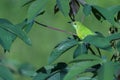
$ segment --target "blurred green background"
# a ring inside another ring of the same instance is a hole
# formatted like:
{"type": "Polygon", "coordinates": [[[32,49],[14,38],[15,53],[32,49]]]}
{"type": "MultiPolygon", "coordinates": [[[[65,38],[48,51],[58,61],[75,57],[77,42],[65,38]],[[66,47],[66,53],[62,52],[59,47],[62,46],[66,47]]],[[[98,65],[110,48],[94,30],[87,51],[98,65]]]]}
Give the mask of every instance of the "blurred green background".
{"type": "MultiPolygon", "coordinates": [[[[37,69],[41,67],[42,66],[47,65],[47,61],[50,53],[56,44],[57,44],[65,39],[70,35],[60,32],[48,29],[38,25],[34,24],[31,31],[28,34],[28,35],[31,39],[32,43],[32,46],[29,46],[25,44],[22,40],[18,39],[16,39],[11,48],[10,52],[6,53],[5,55],[8,59],[12,59],[18,61],[18,62],[23,63],[27,62],[33,65],[37,69]]],[[[10,20],[12,23],[17,24],[21,22],[26,18],[27,14],[27,10],[29,6],[22,7],[22,5],[26,0],[0,0],[0,18],[4,18],[10,20]]],[[[68,31],[75,32],[72,26],[66,22],[70,21],[69,17],[64,17],[61,12],[60,12],[55,15],[53,9],[54,9],[55,1],[56,0],[52,0],[46,5],[45,6],[45,10],[46,10],[45,14],[36,18],[36,20],[47,25],[62,29],[68,31]]],[[[92,15],[85,18],[83,23],[87,26],[94,31],[99,31],[105,34],[105,35],[109,34],[107,32],[110,25],[109,23],[105,22],[101,23],[95,19],[96,18],[92,15]]],[[[107,7],[115,5],[120,5],[120,0],[86,0],[88,3],[93,4],[99,5],[103,7],[107,7]]],[[[72,55],[74,51],[74,48],[73,48],[60,57],[57,61],[62,61],[69,62],[71,59],[72,61],[72,55]]],[[[81,9],[77,15],[76,18],[77,20],[81,20],[81,18],[83,15],[82,10],[82,6],[79,8],[81,9]]]]}

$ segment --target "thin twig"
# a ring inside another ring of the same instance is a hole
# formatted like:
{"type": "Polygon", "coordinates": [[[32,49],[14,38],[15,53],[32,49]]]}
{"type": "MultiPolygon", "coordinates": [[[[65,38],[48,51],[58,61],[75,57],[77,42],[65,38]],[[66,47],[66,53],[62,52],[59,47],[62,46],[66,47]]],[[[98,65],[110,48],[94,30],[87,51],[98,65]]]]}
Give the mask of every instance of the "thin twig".
{"type": "Polygon", "coordinates": [[[77,35],[75,33],[66,31],[61,29],[56,28],[54,27],[48,26],[37,21],[35,21],[35,23],[42,26],[50,29],[53,30],[61,32],[72,35],[77,35]]]}

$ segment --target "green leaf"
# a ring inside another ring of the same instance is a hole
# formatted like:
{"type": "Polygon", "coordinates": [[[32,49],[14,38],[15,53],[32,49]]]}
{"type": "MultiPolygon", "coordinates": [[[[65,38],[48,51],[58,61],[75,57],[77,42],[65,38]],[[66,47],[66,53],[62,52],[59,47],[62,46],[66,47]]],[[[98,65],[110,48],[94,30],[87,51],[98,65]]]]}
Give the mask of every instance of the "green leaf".
{"type": "Polygon", "coordinates": [[[107,39],[106,38],[97,36],[90,35],[86,37],[83,41],[86,43],[92,44],[93,45],[97,47],[97,48],[106,49],[110,48],[111,46],[110,41],[107,39]],[[104,41],[104,42],[103,43],[103,41],[104,41]]]}
{"type": "Polygon", "coordinates": [[[41,72],[37,74],[38,75],[34,77],[33,80],[63,80],[63,76],[64,77],[66,73],[62,71],[63,72],[59,71],[61,72],[56,72],[49,74],[41,73],[41,72]]]}
{"type": "Polygon", "coordinates": [[[114,5],[116,6],[112,6],[108,8],[107,9],[112,13],[110,14],[114,15],[120,11],[120,5],[114,5]]]}
{"type": "Polygon", "coordinates": [[[83,11],[86,16],[88,16],[90,14],[92,9],[90,5],[86,4],[83,8],[83,11]]]}
{"type": "Polygon", "coordinates": [[[98,80],[114,80],[114,66],[112,62],[105,62],[107,63],[103,63],[103,65],[101,67],[98,71],[98,80]]]}
{"type": "Polygon", "coordinates": [[[66,63],[60,62],[54,65],[50,65],[42,67],[35,72],[40,73],[41,72],[49,75],[48,76],[47,78],[49,78],[46,80],[50,80],[55,79],[55,75],[57,80],[59,78],[61,80],[63,80],[64,76],[67,74],[68,70],[66,69],[67,65],[66,63]],[[58,73],[60,74],[56,76],[56,73],[58,73]]]}
{"type": "MultiPolygon", "coordinates": [[[[15,35],[10,32],[5,30],[0,27],[0,43],[4,49],[5,50],[9,51],[11,46],[11,45],[16,37],[16,35],[15,35]]],[[[5,19],[0,18],[2,19],[0,19],[0,24],[7,24],[5,23],[10,24],[12,25],[12,23],[5,19]]]]}
{"type": "Polygon", "coordinates": [[[31,29],[33,25],[33,21],[32,23],[26,24],[23,29],[27,34],[31,29]]]}
{"type": "Polygon", "coordinates": [[[120,73],[120,63],[118,62],[113,63],[114,65],[114,73],[118,76],[120,73]]]}
{"type": "Polygon", "coordinates": [[[55,74],[48,79],[49,80],[61,80],[60,75],[60,73],[57,73],[55,74]]]}
{"type": "Polygon", "coordinates": [[[70,9],[69,4],[69,0],[56,0],[56,2],[60,10],[64,15],[65,16],[67,16],[69,12],[70,9]]]}
{"type": "Polygon", "coordinates": [[[27,19],[24,20],[24,21],[19,24],[16,25],[16,27],[18,27],[27,33],[30,31],[34,23],[34,21],[30,22],[32,23],[27,23],[27,19]]]}
{"type": "Polygon", "coordinates": [[[102,62],[101,58],[100,58],[97,56],[90,54],[83,54],[79,56],[72,61],[70,62],[72,63],[84,61],[93,61],[98,60],[102,62]]]}
{"type": "Polygon", "coordinates": [[[83,61],[85,62],[81,62],[77,63],[73,66],[72,67],[68,73],[65,77],[64,80],[73,80],[74,76],[75,77],[86,70],[86,69],[90,68],[90,67],[100,63],[100,61],[83,61]]]}
{"type": "MultiPolygon", "coordinates": [[[[5,50],[9,51],[12,44],[15,39],[16,39],[17,35],[14,34],[8,31],[1,28],[0,29],[0,43],[5,50]]],[[[26,21],[23,22],[15,26],[18,28],[18,26],[21,30],[22,28],[27,34],[29,32],[33,24],[33,22],[28,24],[26,24],[26,21]]],[[[14,25],[12,23],[5,19],[0,19],[0,24],[1,24],[5,23],[3,24],[9,24],[14,25]]]]}
{"type": "Polygon", "coordinates": [[[105,8],[103,8],[101,7],[96,5],[92,5],[93,10],[91,11],[95,14],[93,15],[97,14],[95,15],[100,16],[96,18],[99,19],[101,17],[109,22],[113,25],[115,25],[114,16],[112,13],[113,12],[105,8]]]}
{"type": "Polygon", "coordinates": [[[51,76],[49,76],[49,78],[47,80],[63,80],[65,75],[67,74],[67,71],[64,70],[62,70],[56,73],[54,72],[53,74],[51,74],[51,76]],[[55,74],[54,73],[55,73],[55,74]],[[54,74],[54,75],[53,75],[54,74]]]}
{"type": "Polygon", "coordinates": [[[97,79],[89,77],[81,77],[76,80],[97,80],[97,79]]]}
{"type": "Polygon", "coordinates": [[[13,24],[11,22],[6,19],[2,18],[0,18],[0,24],[8,23],[9,24],[13,24]]]}
{"type": "Polygon", "coordinates": [[[9,51],[11,46],[13,42],[16,37],[16,35],[13,35],[13,34],[9,32],[4,30],[5,29],[0,28],[0,43],[4,49],[4,50],[9,51]]]}
{"type": "Polygon", "coordinates": [[[2,79],[3,80],[14,80],[13,77],[13,76],[9,69],[2,65],[0,65],[0,76],[2,79]]]}
{"type": "Polygon", "coordinates": [[[26,43],[26,44],[31,45],[31,40],[28,38],[26,33],[21,29],[12,24],[6,23],[1,23],[0,26],[0,28],[4,29],[4,30],[9,32],[13,34],[14,35],[16,35],[26,43]]]}
{"type": "Polygon", "coordinates": [[[83,54],[87,53],[87,49],[85,44],[83,43],[81,43],[81,45],[80,43],[74,52],[73,58],[75,58],[82,54],[83,54]]]}
{"type": "Polygon", "coordinates": [[[48,62],[49,64],[56,60],[57,58],[61,56],[64,52],[68,50],[74,46],[78,44],[78,43],[79,42],[74,39],[68,39],[60,43],[54,48],[49,57],[48,62]]]}
{"type": "Polygon", "coordinates": [[[37,74],[33,79],[34,80],[45,80],[49,75],[50,74],[46,74],[41,72],[37,74]]]}
{"type": "Polygon", "coordinates": [[[107,39],[110,41],[119,40],[120,38],[120,33],[113,33],[115,34],[111,34],[110,36],[107,36],[107,39]]]}
{"type": "Polygon", "coordinates": [[[20,74],[23,75],[30,77],[32,77],[36,75],[37,74],[33,66],[27,63],[26,64],[22,64],[19,69],[20,74]]]}
{"type": "Polygon", "coordinates": [[[43,7],[45,7],[45,6],[48,1],[49,0],[37,0],[33,2],[30,6],[28,10],[27,19],[28,17],[28,23],[34,20],[34,18],[38,15],[41,10],[42,12],[43,7]]]}

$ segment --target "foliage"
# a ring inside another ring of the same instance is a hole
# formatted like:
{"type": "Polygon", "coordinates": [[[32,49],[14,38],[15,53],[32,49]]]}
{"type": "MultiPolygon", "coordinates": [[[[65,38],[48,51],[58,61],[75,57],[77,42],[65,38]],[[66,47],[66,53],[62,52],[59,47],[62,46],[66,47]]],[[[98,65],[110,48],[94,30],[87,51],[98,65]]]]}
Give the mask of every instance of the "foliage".
{"type": "MultiPolygon", "coordinates": [[[[97,20],[101,22],[108,21],[111,25],[110,27],[109,25],[109,30],[110,34],[107,36],[102,36],[105,34],[98,32],[97,31],[96,35],[89,35],[82,40],[79,39],[76,34],[74,34],[61,42],[55,46],[49,57],[48,62],[49,64],[46,66],[44,66],[37,70],[33,69],[35,68],[29,64],[26,64],[18,65],[17,69],[15,70],[2,62],[1,61],[0,70],[0,79],[5,80],[14,80],[13,77],[14,72],[16,72],[22,75],[31,77],[34,80],[74,80],[72,79],[81,80],[119,80],[120,72],[119,74],[120,66],[120,62],[119,64],[120,58],[120,43],[119,38],[120,40],[120,34],[118,30],[118,29],[120,25],[120,5],[112,6],[108,8],[104,8],[97,5],[91,5],[87,3],[82,0],[56,0],[56,4],[54,8],[54,13],[62,12],[63,15],[67,17],[69,16],[72,21],[75,21],[76,19],[75,17],[79,10],[80,9],[82,9],[81,6],[83,6],[83,10],[84,15],[87,16],[93,14],[97,20]],[[59,62],[55,64],[51,64],[54,62],[62,55],[67,51],[76,46],[77,46],[73,54],[73,60],[68,63],[63,62],[59,62]],[[105,56],[102,52],[103,50],[107,52],[105,56]]],[[[23,5],[24,7],[29,4],[28,12],[27,15],[27,19],[26,19],[22,22],[18,24],[14,24],[9,21],[5,19],[0,18],[0,43],[3,48],[5,52],[10,50],[10,48],[12,44],[17,37],[19,38],[27,44],[30,45],[32,44],[31,41],[27,35],[27,34],[31,29],[32,28],[34,23],[38,24],[44,27],[49,28],[63,32],[65,32],[65,31],[50,27],[44,24],[41,24],[34,19],[40,15],[44,14],[45,11],[44,8],[47,3],[51,1],[47,0],[28,0],[30,1],[26,1],[23,5]]]]}

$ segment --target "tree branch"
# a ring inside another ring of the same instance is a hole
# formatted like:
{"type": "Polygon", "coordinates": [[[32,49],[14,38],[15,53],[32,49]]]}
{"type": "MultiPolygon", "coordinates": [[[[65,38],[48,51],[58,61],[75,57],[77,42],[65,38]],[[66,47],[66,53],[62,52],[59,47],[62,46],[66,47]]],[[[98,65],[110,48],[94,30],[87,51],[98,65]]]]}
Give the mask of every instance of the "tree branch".
{"type": "Polygon", "coordinates": [[[77,35],[75,33],[66,31],[64,30],[59,29],[54,27],[48,26],[37,21],[35,21],[35,23],[42,26],[50,29],[53,30],[61,32],[72,35],[77,35]]]}

